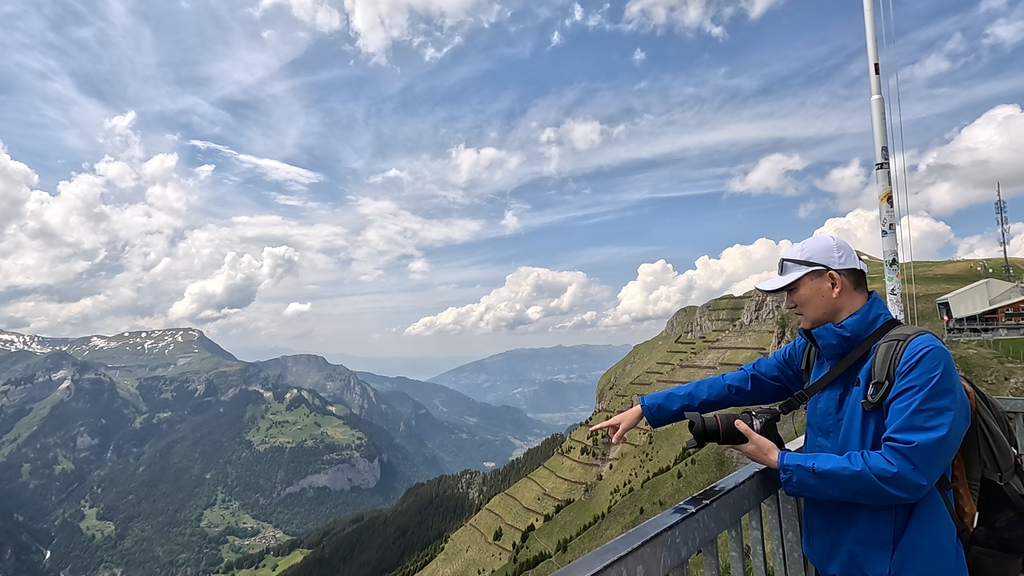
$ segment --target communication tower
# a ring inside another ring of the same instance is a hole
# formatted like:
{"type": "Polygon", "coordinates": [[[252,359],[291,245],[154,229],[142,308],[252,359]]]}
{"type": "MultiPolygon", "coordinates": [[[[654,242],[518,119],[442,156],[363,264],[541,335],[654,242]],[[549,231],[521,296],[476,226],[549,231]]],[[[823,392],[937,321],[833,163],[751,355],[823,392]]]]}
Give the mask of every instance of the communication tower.
{"type": "Polygon", "coordinates": [[[1009,220],[1007,214],[1007,207],[1006,202],[1001,197],[1001,192],[1000,185],[997,181],[997,201],[995,202],[996,218],[997,225],[1000,231],[1000,238],[999,242],[1003,253],[1003,273],[1007,281],[1013,281],[1013,271],[1010,265],[1007,254],[1008,244],[1007,238],[1009,234],[1009,220]]]}

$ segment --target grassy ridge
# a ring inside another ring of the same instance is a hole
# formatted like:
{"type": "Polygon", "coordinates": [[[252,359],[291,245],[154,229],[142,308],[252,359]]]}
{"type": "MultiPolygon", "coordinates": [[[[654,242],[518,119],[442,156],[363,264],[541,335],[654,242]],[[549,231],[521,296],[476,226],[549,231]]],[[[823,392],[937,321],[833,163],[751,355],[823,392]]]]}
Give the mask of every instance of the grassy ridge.
{"type": "MultiPolygon", "coordinates": [[[[669,426],[654,432],[644,423],[628,436],[628,444],[611,446],[605,435],[591,434],[585,426],[574,430],[549,461],[500,496],[491,501],[446,543],[444,551],[419,574],[426,576],[470,576],[493,573],[505,576],[547,575],[746,464],[731,450],[712,445],[694,453],[682,449],[689,436],[684,426],[669,426]],[[501,539],[493,539],[501,527],[501,539]]],[[[597,410],[584,424],[596,423],[634,405],[641,395],[733,369],[762,355],[795,336],[795,317],[780,310],[781,301],[752,294],[720,297],[700,307],[684,307],[669,321],[664,331],[638,346],[602,376],[597,386],[597,410]]],[[[961,370],[995,394],[1024,396],[1024,369],[1012,358],[1021,343],[1008,342],[990,347],[982,343],[950,342],[950,348],[961,370]]],[[[919,324],[941,334],[942,326],[933,306],[937,297],[980,279],[972,261],[915,263],[915,283],[905,290],[909,322],[916,317],[919,324]]],[[[880,262],[869,262],[869,281],[873,289],[883,289],[880,262]]],[[[802,432],[802,421],[789,419],[779,427],[788,440],[802,432]]]]}

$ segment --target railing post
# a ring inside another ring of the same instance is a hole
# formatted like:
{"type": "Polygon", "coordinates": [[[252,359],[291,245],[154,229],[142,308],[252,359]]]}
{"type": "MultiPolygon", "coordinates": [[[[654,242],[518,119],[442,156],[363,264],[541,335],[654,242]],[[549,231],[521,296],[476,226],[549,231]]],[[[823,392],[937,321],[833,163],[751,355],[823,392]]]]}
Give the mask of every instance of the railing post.
{"type": "Polygon", "coordinates": [[[702,559],[704,576],[720,576],[720,566],[718,540],[715,536],[702,549],[702,559]]]}
{"type": "Polygon", "coordinates": [[[778,492],[768,497],[765,502],[767,509],[769,535],[771,542],[773,572],[777,576],[783,576],[787,574],[785,553],[782,535],[782,530],[781,517],[778,500],[778,492]]]}
{"type": "Polygon", "coordinates": [[[765,545],[765,534],[762,521],[761,506],[759,503],[748,515],[750,532],[750,551],[752,570],[753,576],[767,576],[766,566],[765,545]]]}
{"type": "Polygon", "coordinates": [[[785,494],[781,489],[777,495],[780,506],[782,530],[786,559],[786,576],[805,576],[803,550],[802,549],[800,519],[796,499],[785,494]]]}
{"type": "Polygon", "coordinates": [[[741,575],[746,575],[743,543],[742,522],[737,522],[728,529],[727,533],[727,537],[730,567],[730,574],[741,575]]]}

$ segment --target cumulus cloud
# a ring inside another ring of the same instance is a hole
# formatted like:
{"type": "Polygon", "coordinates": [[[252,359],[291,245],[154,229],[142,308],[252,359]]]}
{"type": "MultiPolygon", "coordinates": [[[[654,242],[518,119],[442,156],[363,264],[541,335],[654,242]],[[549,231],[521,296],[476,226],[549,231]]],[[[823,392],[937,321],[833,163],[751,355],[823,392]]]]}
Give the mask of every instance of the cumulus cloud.
{"type": "Polygon", "coordinates": [[[725,24],[737,15],[744,14],[751,20],[757,19],[773,6],[782,4],[784,0],[631,0],[625,5],[624,22],[629,28],[662,30],[666,28],[673,28],[685,31],[702,31],[714,37],[723,38],[727,35],[725,24]]]}
{"type": "Polygon", "coordinates": [[[451,161],[454,172],[453,179],[457,184],[462,185],[478,179],[486,179],[497,180],[515,170],[522,161],[522,155],[490,147],[478,148],[467,148],[463,143],[450,150],[451,161]]]}
{"type": "Polygon", "coordinates": [[[146,160],[129,132],[135,115],[130,113],[108,120],[103,140],[111,153],[97,164],[98,169],[80,173],[58,184],[56,195],[34,189],[39,178],[25,165],[12,159],[4,149],[0,156],[0,198],[5,202],[0,227],[0,288],[37,288],[45,286],[63,286],[72,291],[80,290],[88,283],[81,274],[115,272],[123,258],[143,266],[155,265],[177,231],[183,226],[185,213],[195,198],[195,186],[200,176],[180,177],[177,170],[178,158],[176,154],[159,154],[146,160]]]}
{"type": "Polygon", "coordinates": [[[405,334],[422,336],[440,334],[477,333],[578,327],[596,320],[597,312],[592,308],[603,306],[608,296],[608,289],[592,280],[580,271],[555,271],[543,268],[522,267],[506,277],[505,284],[482,297],[478,302],[460,307],[451,307],[437,315],[422,318],[405,330],[405,334]]]}
{"type": "Polygon", "coordinates": [[[606,312],[600,322],[604,326],[619,326],[652,320],[664,320],[684,306],[699,304],[726,293],[741,294],[752,289],[754,284],[773,275],[779,258],[793,245],[789,240],[777,242],[762,238],[749,245],[735,245],[726,249],[716,258],[702,256],[694,264],[694,268],[680,273],[664,260],[639,265],[636,277],[622,288],[617,297],[617,305],[606,312]]]}
{"type": "Polygon", "coordinates": [[[256,13],[260,14],[273,5],[285,5],[295,18],[322,33],[331,33],[347,27],[348,32],[355,38],[358,49],[380,63],[386,61],[392,45],[397,42],[407,42],[422,49],[425,59],[436,59],[461,42],[460,31],[473,25],[487,26],[503,15],[500,5],[495,0],[393,0],[386,2],[375,0],[261,0],[256,13]]]}
{"type": "Polygon", "coordinates": [[[549,48],[553,48],[558,46],[564,43],[564,39],[558,30],[557,30],[552,33],[549,48]]]}
{"type": "Polygon", "coordinates": [[[506,231],[508,233],[514,233],[520,231],[522,227],[519,217],[521,215],[530,209],[530,206],[523,204],[514,204],[506,209],[502,220],[500,224],[506,231]]]}
{"type": "MultiPolygon", "coordinates": [[[[997,233],[991,232],[986,234],[970,236],[959,241],[956,253],[956,258],[979,259],[1002,258],[1002,248],[999,243],[999,237],[997,233]]],[[[1024,222],[1017,222],[1009,225],[1009,235],[1007,239],[1007,255],[1011,257],[1024,257],[1024,222]]]]}
{"type": "Polygon", "coordinates": [[[312,308],[312,303],[308,302],[302,303],[293,301],[288,304],[283,312],[284,317],[294,317],[309,312],[312,308]]]}
{"type": "Polygon", "coordinates": [[[237,152],[225,146],[201,140],[191,140],[189,144],[203,150],[210,149],[217,150],[232,158],[244,166],[254,169],[269,180],[283,183],[289,187],[302,189],[312,183],[322,181],[323,176],[313,171],[285,163],[275,159],[263,158],[237,152]]]}
{"type": "Polygon", "coordinates": [[[851,210],[857,208],[866,208],[877,202],[869,182],[867,172],[859,158],[855,158],[847,164],[832,169],[824,178],[814,181],[815,186],[834,195],[836,206],[841,210],[851,210]]]}
{"type": "Polygon", "coordinates": [[[295,17],[299,20],[321,32],[332,32],[340,29],[343,24],[342,14],[326,0],[261,0],[258,9],[258,13],[271,6],[279,4],[287,6],[295,17]]]}
{"type": "Polygon", "coordinates": [[[646,58],[646,54],[638,47],[633,54],[632,60],[635,64],[639,66],[646,58]]]}
{"type": "MultiPolygon", "coordinates": [[[[301,279],[311,284],[360,278],[374,279],[396,264],[421,277],[430,271],[422,250],[472,239],[483,227],[477,220],[418,216],[394,203],[355,198],[343,207],[324,206],[300,221],[269,213],[212,219],[204,202],[223,202],[207,191],[212,165],[189,170],[174,153],[147,155],[134,128],[134,113],[109,119],[100,138],[108,152],[101,160],[59,183],[52,192],[37,189],[40,178],[26,165],[13,158],[0,142],[0,288],[8,296],[0,305],[0,317],[21,318],[29,330],[54,334],[74,334],[81,330],[116,332],[128,328],[162,328],[173,322],[248,322],[251,317],[239,312],[264,299],[276,299],[276,286],[301,279]]],[[[293,203],[302,200],[279,195],[278,202],[293,203]]]]}
{"type": "Polygon", "coordinates": [[[994,201],[995,182],[1002,181],[1004,199],[1024,194],[1024,163],[1020,159],[1020,150],[1024,150],[1024,114],[1019,104],[1006,104],[994,107],[956,133],[947,144],[919,153],[910,150],[907,155],[910,183],[910,210],[921,210],[938,217],[950,215],[967,206],[994,201]]]}
{"type": "Polygon", "coordinates": [[[186,287],[183,297],[169,308],[168,317],[173,320],[185,320],[202,323],[217,320],[244,308],[253,303],[259,291],[274,285],[285,275],[294,271],[299,258],[298,253],[290,246],[264,248],[261,261],[249,254],[239,255],[232,251],[225,256],[222,267],[210,277],[191,283],[186,287]]]}
{"type": "Polygon", "coordinates": [[[540,142],[546,144],[553,144],[560,143],[568,145],[578,150],[589,150],[597,147],[602,143],[604,133],[609,130],[597,120],[567,119],[559,127],[547,127],[540,136],[540,142]]]}
{"type": "Polygon", "coordinates": [[[730,180],[727,185],[730,191],[756,194],[767,193],[787,195],[794,195],[798,192],[797,182],[789,176],[790,172],[802,170],[810,163],[797,154],[788,155],[780,153],[775,153],[764,157],[745,175],[739,175],[730,180]]]}
{"type": "MultiPolygon", "coordinates": [[[[942,258],[949,247],[957,242],[955,234],[949,225],[922,212],[902,216],[898,225],[900,252],[908,257],[911,246],[914,260],[932,260],[942,258]]],[[[822,226],[815,230],[814,235],[833,235],[844,239],[856,249],[876,257],[881,255],[881,238],[877,210],[858,208],[843,216],[828,219],[822,226]]]]}

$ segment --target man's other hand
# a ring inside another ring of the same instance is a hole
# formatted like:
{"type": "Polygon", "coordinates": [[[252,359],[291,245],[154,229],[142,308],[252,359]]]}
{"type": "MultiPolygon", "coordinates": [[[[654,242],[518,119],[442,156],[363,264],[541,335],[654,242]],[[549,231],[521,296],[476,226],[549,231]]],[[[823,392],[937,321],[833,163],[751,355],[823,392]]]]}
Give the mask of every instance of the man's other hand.
{"type": "Polygon", "coordinates": [[[607,429],[610,435],[613,444],[620,444],[625,442],[625,436],[627,432],[637,426],[644,416],[641,407],[638,405],[590,428],[590,431],[595,431],[607,429]]]}
{"type": "Polygon", "coordinates": [[[752,461],[756,462],[773,469],[778,469],[778,456],[780,451],[774,443],[754,431],[741,420],[737,419],[734,427],[748,438],[748,443],[734,446],[732,447],[752,461]]]}

